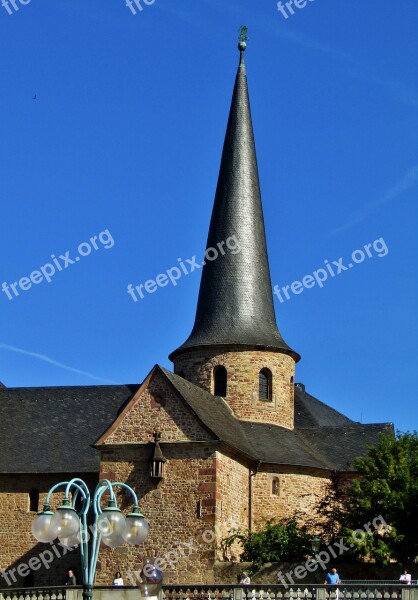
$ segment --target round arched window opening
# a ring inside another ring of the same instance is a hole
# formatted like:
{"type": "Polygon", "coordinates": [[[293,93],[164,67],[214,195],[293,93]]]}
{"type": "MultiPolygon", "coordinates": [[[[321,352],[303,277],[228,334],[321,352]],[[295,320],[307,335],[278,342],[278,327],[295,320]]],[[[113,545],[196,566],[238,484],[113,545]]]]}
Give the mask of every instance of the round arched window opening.
{"type": "Polygon", "coordinates": [[[259,373],[259,400],[270,402],[272,399],[272,377],[271,373],[269,369],[263,368],[259,373]]]}
{"type": "Polygon", "coordinates": [[[213,376],[214,378],[214,395],[218,396],[225,397],[227,393],[227,372],[224,366],[220,366],[215,367],[213,376]]]}

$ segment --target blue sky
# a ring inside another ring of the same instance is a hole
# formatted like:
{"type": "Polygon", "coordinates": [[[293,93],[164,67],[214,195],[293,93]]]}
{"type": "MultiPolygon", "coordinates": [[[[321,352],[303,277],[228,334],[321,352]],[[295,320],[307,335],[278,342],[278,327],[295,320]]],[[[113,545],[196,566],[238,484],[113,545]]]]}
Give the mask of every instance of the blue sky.
{"type": "Polygon", "coordinates": [[[16,294],[0,292],[0,380],[9,386],[84,385],[110,382],[139,383],[156,362],[171,368],[167,355],[188,337],[193,323],[200,276],[198,270],[134,303],[126,287],[147,282],[184,259],[203,256],[238,55],[236,48],[237,28],[244,23],[250,30],[246,58],[273,285],[286,286],[341,258],[347,266],[354,251],[382,238],[388,251],[379,257],[372,247],[361,263],[281,303],[275,296],[276,317],[285,340],[302,355],[294,380],[304,382],[308,391],[353,419],[364,422],[392,422],[401,430],[417,429],[417,237],[416,204],[418,180],[417,109],[418,4],[413,0],[403,2],[314,0],[284,18],[273,0],[158,0],[134,15],[122,0],[32,0],[24,6],[17,1],[18,11],[0,6],[3,90],[0,99],[1,284],[19,281],[55,258],[61,267],[52,277],[16,294]],[[97,250],[64,268],[64,259],[57,258],[69,251],[73,261],[79,244],[106,230],[107,250],[97,237],[97,250]]]}

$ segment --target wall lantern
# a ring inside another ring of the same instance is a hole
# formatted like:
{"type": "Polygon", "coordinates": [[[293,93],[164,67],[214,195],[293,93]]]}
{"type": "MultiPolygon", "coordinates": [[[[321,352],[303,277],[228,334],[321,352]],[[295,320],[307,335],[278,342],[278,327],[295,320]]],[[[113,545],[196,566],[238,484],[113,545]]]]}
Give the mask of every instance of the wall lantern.
{"type": "Polygon", "coordinates": [[[151,467],[151,471],[150,475],[152,479],[159,480],[163,480],[165,473],[165,466],[166,460],[162,452],[160,445],[161,433],[157,432],[154,435],[155,444],[154,442],[154,449],[152,457],[151,467]]]}

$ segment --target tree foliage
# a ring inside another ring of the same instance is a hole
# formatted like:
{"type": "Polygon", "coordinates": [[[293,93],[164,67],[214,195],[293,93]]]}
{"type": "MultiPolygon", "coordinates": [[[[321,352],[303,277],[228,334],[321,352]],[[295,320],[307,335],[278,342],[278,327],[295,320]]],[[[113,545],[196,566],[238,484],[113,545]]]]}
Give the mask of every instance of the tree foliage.
{"type": "Polygon", "coordinates": [[[323,548],[342,538],[345,544],[344,559],[365,560],[385,564],[394,560],[404,565],[409,564],[418,559],[418,521],[416,514],[418,503],[418,434],[414,432],[394,435],[381,435],[378,445],[369,448],[367,456],[354,461],[359,476],[350,483],[341,475],[335,472],[310,515],[298,513],[290,519],[281,521],[269,520],[260,531],[236,531],[220,543],[225,558],[232,545],[238,542],[244,550],[240,560],[251,561],[256,567],[266,562],[301,560],[312,554],[311,541],[314,533],[320,537],[323,548]],[[304,523],[304,527],[297,527],[300,522],[304,523]]]}
{"type": "Polygon", "coordinates": [[[276,521],[272,519],[267,521],[263,528],[257,531],[237,531],[223,540],[220,546],[231,547],[234,542],[239,542],[243,549],[241,560],[251,562],[257,567],[269,562],[300,560],[305,558],[311,554],[311,537],[307,532],[306,527],[299,527],[294,519],[276,521]]]}
{"type": "Polygon", "coordinates": [[[354,550],[358,556],[371,558],[383,564],[392,558],[404,564],[413,561],[418,555],[418,522],[416,515],[418,500],[418,434],[414,432],[394,435],[382,435],[377,446],[370,448],[367,457],[357,459],[355,465],[360,477],[354,480],[345,503],[345,515],[343,519],[343,532],[354,544],[354,550]],[[363,528],[368,523],[372,523],[380,515],[389,527],[374,528],[361,542],[355,540],[353,533],[356,529],[363,528]]]}

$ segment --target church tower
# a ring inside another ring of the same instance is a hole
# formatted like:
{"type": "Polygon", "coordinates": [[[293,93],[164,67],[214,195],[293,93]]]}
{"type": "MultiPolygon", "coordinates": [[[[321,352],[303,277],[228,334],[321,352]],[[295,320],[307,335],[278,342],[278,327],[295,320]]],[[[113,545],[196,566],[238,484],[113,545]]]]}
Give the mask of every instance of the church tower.
{"type": "Polygon", "coordinates": [[[294,425],[294,368],[300,356],[285,343],[277,327],[274,307],[263,216],[257,163],[244,59],[245,41],[239,41],[240,59],[232,99],[207,243],[194,327],[188,339],[170,355],[176,373],[211,393],[225,398],[237,418],[274,424],[292,429],[294,425]]]}

